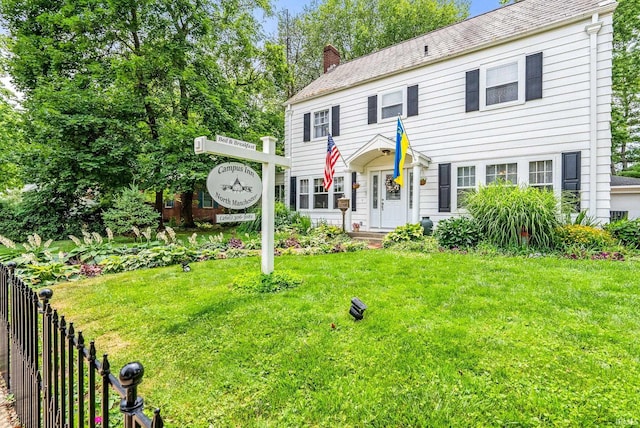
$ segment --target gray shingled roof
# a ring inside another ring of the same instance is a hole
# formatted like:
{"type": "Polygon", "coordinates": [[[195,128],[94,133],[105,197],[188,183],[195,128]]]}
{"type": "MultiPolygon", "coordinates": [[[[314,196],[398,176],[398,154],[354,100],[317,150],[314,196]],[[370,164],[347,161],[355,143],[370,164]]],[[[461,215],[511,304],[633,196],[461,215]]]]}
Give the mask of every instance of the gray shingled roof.
{"type": "Polygon", "coordinates": [[[612,175],[611,178],[611,186],[617,187],[618,186],[640,186],[640,178],[629,177],[612,175]]]}
{"type": "Polygon", "coordinates": [[[513,38],[577,19],[582,19],[603,8],[611,10],[615,2],[610,0],[523,0],[518,2],[440,29],[339,65],[329,72],[322,75],[287,101],[287,103],[294,103],[349,87],[384,76],[393,74],[475,50],[513,38]],[[428,45],[429,54],[424,56],[424,45],[428,45]]]}

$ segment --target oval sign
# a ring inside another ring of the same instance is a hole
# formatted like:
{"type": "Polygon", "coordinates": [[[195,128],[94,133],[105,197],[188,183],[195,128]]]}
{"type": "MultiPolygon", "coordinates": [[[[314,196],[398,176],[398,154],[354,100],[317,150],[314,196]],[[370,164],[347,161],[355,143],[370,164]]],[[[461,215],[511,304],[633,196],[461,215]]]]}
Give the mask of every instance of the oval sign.
{"type": "Polygon", "coordinates": [[[250,167],[240,163],[231,162],[218,165],[209,173],[207,180],[207,189],[212,197],[218,204],[231,209],[242,209],[247,208],[253,205],[259,200],[262,190],[262,182],[260,176],[250,167]]]}

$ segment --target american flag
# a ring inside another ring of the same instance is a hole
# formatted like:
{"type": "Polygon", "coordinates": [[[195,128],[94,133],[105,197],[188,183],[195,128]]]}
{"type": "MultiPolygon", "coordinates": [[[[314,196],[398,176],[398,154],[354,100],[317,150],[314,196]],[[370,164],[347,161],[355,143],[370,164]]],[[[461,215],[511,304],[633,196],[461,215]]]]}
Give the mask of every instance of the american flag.
{"type": "Polygon", "coordinates": [[[323,186],[326,191],[329,191],[331,186],[333,182],[333,178],[335,171],[335,165],[337,161],[340,156],[340,153],[331,135],[329,133],[328,138],[327,152],[325,164],[323,186]]]}

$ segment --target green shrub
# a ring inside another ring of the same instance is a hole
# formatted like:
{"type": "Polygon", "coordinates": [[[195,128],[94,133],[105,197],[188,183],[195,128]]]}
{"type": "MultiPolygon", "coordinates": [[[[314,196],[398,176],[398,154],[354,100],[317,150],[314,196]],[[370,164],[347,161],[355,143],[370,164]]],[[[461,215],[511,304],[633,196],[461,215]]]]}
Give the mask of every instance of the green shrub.
{"type": "Polygon", "coordinates": [[[605,228],[612,236],[626,246],[630,248],[640,249],[640,218],[633,220],[620,220],[607,224],[605,228]]]}
{"type": "Polygon", "coordinates": [[[442,247],[447,248],[473,248],[479,243],[482,237],[481,229],[478,223],[474,219],[466,217],[455,217],[439,221],[435,231],[434,236],[442,247]]]}
{"type": "MultiPolygon", "coordinates": [[[[275,205],[274,227],[277,232],[293,229],[302,232],[308,230],[311,226],[311,221],[309,217],[301,215],[299,212],[291,211],[285,203],[277,202],[275,205]]],[[[238,227],[238,232],[243,233],[255,233],[261,231],[262,219],[262,213],[261,208],[255,209],[256,219],[252,221],[241,223],[238,227]]]]}
{"type": "Polygon", "coordinates": [[[555,230],[558,224],[560,202],[552,191],[524,186],[516,186],[503,182],[498,182],[485,186],[481,186],[478,192],[468,194],[466,201],[468,211],[478,224],[486,240],[502,248],[522,245],[522,233],[527,233],[529,246],[540,249],[550,249],[554,246],[555,230]]]}
{"type": "Polygon", "coordinates": [[[83,226],[102,228],[102,223],[96,212],[100,206],[96,204],[91,205],[84,201],[68,197],[49,190],[34,190],[25,192],[19,202],[4,203],[0,204],[0,234],[15,241],[25,241],[28,235],[36,234],[56,240],[65,239],[68,234],[79,234],[83,226]]]}
{"type": "Polygon", "coordinates": [[[393,231],[385,235],[382,244],[385,249],[395,244],[403,242],[415,241],[419,241],[423,239],[423,230],[422,226],[418,223],[414,224],[410,223],[405,225],[396,227],[393,231]]]}
{"type": "Polygon", "coordinates": [[[106,227],[110,228],[115,234],[121,235],[131,231],[135,226],[139,229],[158,226],[159,214],[149,205],[145,203],[145,198],[136,185],[132,184],[129,188],[125,188],[121,193],[114,201],[113,207],[105,211],[102,216],[106,227]]]}
{"type": "Polygon", "coordinates": [[[577,250],[596,251],[601,251],[610,248],[615,245],[615,241],[612,237],[610,233],[602,229],[591,226],[576,224],[569,224],[557,228],[557,235],[560,243],[565,250],[570,249],[573,251],[577,250]]]}

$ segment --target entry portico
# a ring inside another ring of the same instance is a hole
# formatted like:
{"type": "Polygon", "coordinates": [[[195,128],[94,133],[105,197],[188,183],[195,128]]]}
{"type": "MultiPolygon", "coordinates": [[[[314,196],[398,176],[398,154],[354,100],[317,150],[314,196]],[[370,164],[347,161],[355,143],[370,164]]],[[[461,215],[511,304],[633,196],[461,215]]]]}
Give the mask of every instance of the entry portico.
{"type": "MultiPolygon", "coordinates": [[[[420,180],[425,170],[429,167],[430,159],[426,156],[410,148],[407,154],[405,173],[408,178],[406,186],[398,186],[393,180],[394,160],[396,144],[394,140],[379,134],[361,147],[345,160],[346,168],[343,172],[346,179],[345,188],[353,188],[352,177],[351,173],[355,172],[360,180],[364,180],[366,184],[362,191],[367,202],[365,207],[357,208],[362,219],[362,213],[367,220],[365,230],[388,230],[407,223],[417,223],[420,219],[420,180]]],[[[347,224],[351,224],[351,212],[349,211],[346,218],[347,224]]],[[[360,182],[355,186],[360,188],[360,182]]]]}

